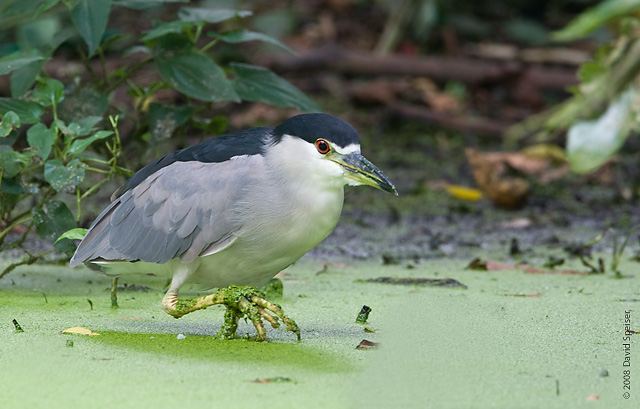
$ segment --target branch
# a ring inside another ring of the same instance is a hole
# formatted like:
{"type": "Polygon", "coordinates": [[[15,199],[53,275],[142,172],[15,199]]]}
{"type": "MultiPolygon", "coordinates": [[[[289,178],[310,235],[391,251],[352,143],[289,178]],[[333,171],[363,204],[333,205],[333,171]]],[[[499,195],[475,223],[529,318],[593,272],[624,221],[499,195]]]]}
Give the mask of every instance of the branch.
{"type": "Polygon", "coordinates": [[[503,122],[490,120],[485,118],[455,115],[444,113],[440,113],[423,107],[400,102],[396,102],[386,106],[390,111],[398,115],[440,125],[452,129],[465,132],[471,132],[492,135],[504,135],[506,131],[512,124],[503,122]]]}
{"type": "Polygon", "coordinates": [[[336,46],[328,46],[297,57],[283,57],[266,62],[267,66],[277,72],[316,71],[326,70],[349,74],[425,76],[435,80],[447,81],[454,80],[473,85],[510,81],[526,74],[529,81],[535,81],[537,86],[542,88],[563,89],[578,82],[575,69],[563,68],[550,68],[534,66],[517,61],[492,61],[468,58],[427,57],[419,56],[397,55],[379,56],[347,50],[336,46]]]}

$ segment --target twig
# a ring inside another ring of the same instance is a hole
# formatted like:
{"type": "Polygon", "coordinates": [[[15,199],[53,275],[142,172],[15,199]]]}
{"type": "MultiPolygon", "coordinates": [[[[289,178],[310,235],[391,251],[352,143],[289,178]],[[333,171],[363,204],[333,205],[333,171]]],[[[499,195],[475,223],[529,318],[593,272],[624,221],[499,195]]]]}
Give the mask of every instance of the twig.
{"type": "Polygon", "coordinates": [[[38,254],[36,255],[32,255],[25,251],[28,255],[28,259],[20,262],[13,263],[6,267],[0,274],[0,279],[1,279],[12,271],[16,268],[23,265],[30,265],[34,263],[46,255],[53,251],[53,249],[38,254]]]}
{"type": "Polygon", "coordinates": [[[398,115],[440,125],[461,131],[475,132],[483,134],[496,135],[504,135],[511,125],[507,123],[498,121],[490,120],[486,118],[473,117],[458,115],[454,115],[436,112],[427,108],[400,102],[396,102],[388,105],[388,109],[398,115]]]}
{"type": "Polygon", "coordinates": [[[111,307],[115,309],[119,308],[118,307],[117,294],[117,287],[118,277],[116,277],[112,279],[111,284],[110,295],[111,293],[111,307]]]}
{"type": "Polygon", "coordinates": [[[498,84],[514,80],[526,74],[528,79],[536,84],[528,84],[540,88],[563,89],[578,82],[574,69],[564,68],[550,68],[534,66],[517,61],[491,61],[469,58],[428,57],[403,55],[378,56],[371,54],[354,52],[335,46],[328,46],[297,57],[285,57],[269,61],[265,64],[276,72],[315,71],[329,70],[335,72],[354,74],[425,76],[435,80],[447,81],[454,80],[473,85],[485,83],[494,83],[498,84]]]}

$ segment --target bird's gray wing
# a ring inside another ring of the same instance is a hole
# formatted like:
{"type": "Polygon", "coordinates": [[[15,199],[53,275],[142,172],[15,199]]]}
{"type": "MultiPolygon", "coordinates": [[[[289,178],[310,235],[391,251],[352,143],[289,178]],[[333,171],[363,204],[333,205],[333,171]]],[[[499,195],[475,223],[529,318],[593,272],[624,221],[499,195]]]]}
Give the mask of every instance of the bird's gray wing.
{"type": "Polygon", "coordinates": [[[95,259],[138,261],[164,263],[179,256],[185,262],[189,262],[201,255],[219,250],[234,240],[234,235],[242,226],[241,218],[237,217],[242,206],[242,198],[247,187],[259,182],[259,178],[263,173],[263,157],[258,155],[236,157],[224,162],[205,163],[196,161],[173,163],[158,170],[132,189],[128,190],[108,206],[90,228],[71,261],[72,266],[95,259]]]}

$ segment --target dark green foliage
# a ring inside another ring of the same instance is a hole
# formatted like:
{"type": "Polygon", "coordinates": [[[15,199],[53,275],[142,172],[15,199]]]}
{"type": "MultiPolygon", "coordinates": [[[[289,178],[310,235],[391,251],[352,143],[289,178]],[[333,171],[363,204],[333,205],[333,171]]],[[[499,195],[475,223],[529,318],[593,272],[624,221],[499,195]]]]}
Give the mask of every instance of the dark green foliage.
{"type": "Polygon", "coordinates": [[[216,54],[216,45],[259,41],[289,52],[294,52],[276,39],[261,33],[246,30],[242,23],[254,13],[247,10],[214,9],[182,7],[172,14],[162,7],[166,3],[187,3],[179,0],[6,0],[0,6],[0,38],[14,42],[0,44],[0,50],[9,50],[8,54],[0,57],[0,76],[10,76],[11,97],[0,97],[0,251],[10,248],[23,248],[30,264],[50,251],[32,255],[22,246],[30,230],[55,244],[56,249],[67,253],[74,251],[73,240],[80,236],[77,224],[82,218],[82,201],[118,174],[132,174],[120,164],[122,148],[118,124],[127,121],[126,151],[154,149],[159,142],[169,139],[175,134],[184,135],[187,128],[216,133],[224,131],[227,123],[216,111],[219,102],[258,101],[281,107],[294,107],[304,111],[319,111],[318,107],[298,89],[266,68],[232,62],[226,57],[223,64],[216,54]],[[154,15],[172,16],[173,20],[154,23],[154,28],[144,33],[126,33],[115,17],[155,7],[154,15]],[[158,91],[172,89],[176,103],[155,97],[158,91]],[[141,69],[155,82],[138,82],[141,69]],[[74,233],[57,240],[62,234],[71,229],[74,233]],[[65,69],[49,69],[57,64],[65,69]]]}

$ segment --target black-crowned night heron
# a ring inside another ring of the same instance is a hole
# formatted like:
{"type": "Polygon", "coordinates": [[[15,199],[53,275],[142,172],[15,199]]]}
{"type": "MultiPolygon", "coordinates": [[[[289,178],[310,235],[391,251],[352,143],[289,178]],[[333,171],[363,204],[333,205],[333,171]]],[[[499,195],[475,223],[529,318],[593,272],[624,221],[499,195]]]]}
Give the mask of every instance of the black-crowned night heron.
{"type": "Polygon", "coordinates": [[[245,315],[254,323],[260,340],[265,340],[264,318],[276,328],[279,320],[300,337],[298,326],[253,286],[262,286],[282,270],[289,266],[328,236],[337,224],[343,205],[344,185],[368,185],[397,194],[396,189],[380,170],[360,154],[360,139],[356,130],[342,119],[326,114],[303,114],[291,118],[275,127],[256,128],[218,137],[165,156],[142,168],[113,194],[111,203],[92,224],[71,260],[71,266],[87,263],[100,266],[101,270],[110,275],[141,273],[170,277],[171,283],[161,305],[165,312],[177,318],[190,312],[218,304],[226,305],[225,321],[217,337],[230,338],[235,336],[238,318],[245,315]],[[187,282],[218,290],[210,295],[184,300],[178,300],[178,291],[187,282]]]}

